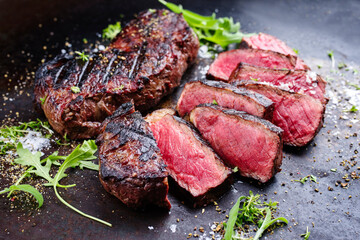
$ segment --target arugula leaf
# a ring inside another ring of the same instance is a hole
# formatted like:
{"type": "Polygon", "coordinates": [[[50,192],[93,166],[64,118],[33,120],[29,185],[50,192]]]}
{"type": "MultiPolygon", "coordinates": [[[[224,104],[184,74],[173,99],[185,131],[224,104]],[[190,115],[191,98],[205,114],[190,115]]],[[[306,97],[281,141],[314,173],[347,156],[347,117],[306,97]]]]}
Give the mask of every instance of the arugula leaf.
{"type": "Polygon", "coordinates": [[[240,22],[234,23],[233,18],[223,17],[225,18],[216,18],[215,12],[210,16],[203,16],[188,10],[183,9],[182,5],[176,5],[172,3],[168,2],[164,0],[159,0],[159,2],[166,6],[172,11],[176,13],[182,13],[184,18],[189,25],[194,31],[197,35],[202,45],[205,42],[209,42],[219,44],[222,48],[226,48],[229,44],[234,43],[241,43],[243,36],[250,36],[254,34],[243,34],[240,30],[240,22]]]}
{"type": "Polygon", "coordinates": [[[242,196],[240,197],[239,197],[237,201],[230,211],[229,214],[229,218],[226,225],[226,229],[224,237],[225,240],[231,240],[234,230],[233,230],[237,219],[238,213],[239,215],[239,211],[240,201],[241,201],[246,197],[242,196]]]}
{"type": "Polygon", "coordinates": [[[109,24],[107,28],[103,29],[103,31],[102,35],[103,39],[107,39],[110,40],[114,39],[121,30],[121,26],[120,22],[116,22],[115,24],[109,24]]]}
{"type": "Polygon", "coordinates": [[[14,160],[14,162],[21,165],[30,166],[25,172],[17,181],[17,182],[8,188],[6,188],[0,192],[2,194],[9,192],[8,197],[15,191],[19,190],[31,193],[37,199],[40,208],[43,203],[43,196],[35,188],[27,184],[20,185],[21,181],[32,174],[34,174],[43,178],[48,181],[44,186],[52,186],[58,199],[64,204],[73,210],[82,215],[89,218],[109,226],[113,226],[111,224],[100,219],[90,216],[75,208],[65,201],[59,194],[56,187],[73,187],[75,184],[65,186],[58,183],[59,181],[68,175],[64,172],[71,167],[87,168],[93,170],[98,170],[99,166],[91,162],[91,160],[95,159],[94,153],[98,150],[94,140],[87,141],[84,141],[82,145],[78,145],[68,156],[58,156],[58,152],[55,152],[43,160],[40,160],[41,155],[40,151],[33,154],[27,149],[24,149],[21,143],[18,144],[17,149],[18,158],[14,160]],[[62,159],[64,160],[54,178],[51,177],[49,173],[52,165],[61,165],[55,160],[62,159]]]}
{"type": "Polygon", "coordinates": [[[241,227],[245,223],[250,223],[257,224],[259,227],[254,239],[259,239],[265,230],[269,227],[276,222],[281,222],[288,223],[287,219],[281,217],[271,220],[272,216],[271,209],[276,210],[278,202],[273,201],[265,202],[261,203],[259,194],[254,195],[251,190],[249,192],[249,196],[240,196],[236,203],[232,208],[229,213],[229,218],[227,223],[223,223],[226,227],[224,238],[225,240],[229,240],[233,239],[234,229],[235,225],[241,227]],[[267,206],[263,208],[259,208],[258,206],[267,206]]]}
{"type": "Polygon", "coordinates": [[[277,222],[283,222],[286,224],[288,224],[288,220],[287,219],[283,217],[279,217],[271,220],[272,214],[271,215],[271,211],[269,208],[265,208],[266,214],[265,218],[262,223],[261,226],[256,233],[255,238],[254,236],[253,240],[259,240],[265,230],[272,225],[277,222]]]}
{"type": "Polygon", "coordinates": [[[310,236],[310,230],[309,232],[308,228],[307,226],[306,233],[304,234],[299,235],[302,237],[304,237],[304,240],[308,240],[310,236]]]}
{"type": "Polygon", "coordinates": [[[53,179],[50,175],[49,173],[52,163],[50,160],[46,162],[45,166],[42,165],[40,161],[41,153],[39,152],[34,153],[36,154],[32,154],[28,149],[24,149],[21,143],[19,142],[17,146],[17,153],[19,156],[19,158],[15,159],[14,162],[21,165],[34,167],[35,168],[27,172],[32,173],[33,173],[43,178],[49,182],[49,183],[53,183],[53,179]]]}
{"type": "Polygon", "coordinates": [[[8,188],[3,189],[5,190],[0,191],[0,194],[3,194],[8,192],[19,191],[23,191],[31,194],[34,196],[38,203],[38,208],[40,208],[43,204],[44,199],[43,198],[42,194],[35,188],[32,186],[28,184],[23,184],[21,185],[13,185],[8,188]]]}
{"type": "Polygon", "coordinates": [[[65,173],[66,169],[80,165],[80,161],[84,161],[91,160],[95,158],[96,158],[93,154],[97,151],[97,147],[95,143],[95,141],[91,140],[87,141],[83,141],[85,142],[81,145],[78,145],[72,153],[68,156],[60,167],[59,170],[54,178],[54,183],[53,188],[56,195],[61,202],[69,208],[83,216],[88,218],[99,222],[111,227],[112,225],[111,224],[107,222],[87,214],[79,210],[71,205],[63,199],[60,195],[57,190],[57,185],[60,180],[66,175],[65,173]]]}

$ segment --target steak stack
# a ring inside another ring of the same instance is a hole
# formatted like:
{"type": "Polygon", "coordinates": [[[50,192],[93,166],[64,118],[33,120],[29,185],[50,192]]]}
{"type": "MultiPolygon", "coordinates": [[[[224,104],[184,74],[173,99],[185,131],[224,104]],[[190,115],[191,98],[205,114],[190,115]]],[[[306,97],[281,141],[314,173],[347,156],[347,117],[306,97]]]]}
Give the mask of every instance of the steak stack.
{"type": "Polygon", "coordinates": [[[180,14],[176,14],[165,10],[157,10],[155,11],[146,11],[139,14],[137,18],[129,22],[117,36],[107,49],[98,53],[90,55],[89,60],[84,61],[68,54],[61,55],[46,63],[36,72],[35,95],[35,101],[40,108],[42,108],[52,127],[61,134],[73,139],[93,137],[97,135],[102,121],[109,116],[123,103],[133,100],[137,109],[143,111],[155,106],[163,96],[171,93],[173,89],[179,85],[181,77],[189,65],[196,58],[199,45],[199,40],[180,14]]]}
{"type": "Polygon", "coordinates": [[[326,82],[320,76],[313,72],[309,71],[309,67],[305,65],[303,61],[297,57],[295,52],[283,42],[276,38],[266,34],[260,33],[260,34],[245,38],[240,45],[242,48],[220,53],[218,57],[210,66],[207,76],[211,78],[228,82],[237,87],[245,88],[263,95],[274,102],[274,112],[271,121],[284,130],[284,143],[288,145],[301,147],[309,143],[316,135],[322,126],[327,100],[325,93],[326,82]]]}

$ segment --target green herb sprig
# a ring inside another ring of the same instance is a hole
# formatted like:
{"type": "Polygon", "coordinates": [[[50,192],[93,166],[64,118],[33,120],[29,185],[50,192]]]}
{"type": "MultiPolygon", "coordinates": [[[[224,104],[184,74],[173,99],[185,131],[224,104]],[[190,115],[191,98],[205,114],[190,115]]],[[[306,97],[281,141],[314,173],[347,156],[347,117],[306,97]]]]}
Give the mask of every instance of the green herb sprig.
{"type": "Polygon", "coordinates": [[[78,59],[79,59],[83,61],[84,62],[90,61],[89,60],[90,55],[89,57],[89,55],[84,53],[85,52],[75,51],[75,54],[79,55],[75,58],[78,59]]]}
{"type": "Polygon", "coordinates": [[[80,88],[76,86],[73,86],[70,88],[73,93],[79,93],[80,92],[80,88]]]}
{"type": "Polygon", "coordinates": [[[293,181],[300,182],[303,184],[305,184],[306,181],[309,180],[313,182],[317,183],[317,178],[313,175],[308,175],[304,177],[299,180],[295,180],[293,181]]]}
{"type": "Polygon", "coordinates": [[[249,196],[243,196],[239,197],[237,201],[230,211],[228,220],[226,224],[226,228],[224,238],[226,240],[230,240],[233,238],[234,230],[234,226],[241,227],[245,223],[250,223],[258,225],[259,227],[253,240],[259,240],[265,230],[275,223],[280,222],[287,224],[288,220],[282,217],[272,219],[272,215],[271,211],[277,208],[278,202],[269,201],[269,203],[263,202],[263,203],[259,200],[260,196],[259,194],[255,195],[249,190],[249,196]]]}
{"type": "Polygon", "coordinates": [[[232,17],[216,18],[215,12],[210,16],[203,16],[188,10],[183,9],[182,5],[176,5],[172,3],[168,2],[164,0],[159,0],[159,2],[166,6],[172,11],[176,13],[182,13],[184,18],[189,25],[194,31],[197,35],[201,43],[204,44],[207,42],[218,44],[223,48],[226,48],[229,44],[234,43],[241,43],[243,36],[250,36],[255,34],[245,34],[240,31],[240,23],[238,22],[234,23],[233,19],[232,17]]]}
{"type": "Polygon", "coordinates": [[[333,50],[329,51],[328,52],[328,56],[331,60],[333,70],[335,67],[335,61],[334,54],[333,50]]]}
{"type": "Polygon", "coordinates": [[[103,31],[102,35],[103,39],[111,40],[114,39],[121,30],[121,26],[120,22],[116,22],[115,24],[109,24],[107,28],[103,29],[103,31]]]}
{"type": "Polygon", "coordinates": [[[17,126],[2,126],[0,129],[0,155],[4,155],[9,151],[15,149],[20,138],[25,136],[25,135],[29,133],[30,130],[41,132],[41,131],[45,132],[45,138],[49,138],[53,135],[53,131],[50,128],[50,124],[46,121],[44,122],[39,119],[35,120],[37,121],[33,121],[21,123],[17,126]]]}
{"type": "Polygon", "coordinates": [[[41,207],[43,203],[43,198],[40,192],[30,185],[26,184],[20,184],[23,179],[32,175],[40,177],[47,181],[42,185],[53,187],[55,194],[62,203],[78,213],[86,217],[104,224],[111,227],[111,224],[95,217],[89,215],[77,209],[65,201],[60,195],[57,190],[58,187],[67,188],[76,186],[76,184],[62,185],[59,182],[68,175],[64,172],[69,168],[79,167],[81,169],[86,168],[97,171],[99,170],[99,166],[91,161],[97,157],[93,154],[98,150],[94,140],[87,140],[89,141],[84,141],[82,145],[78,145],[68,156],[58,156],[58,152],[55,152],[49,156],[41,160],[40,161],[41,152],[31,153],[28,149],[24,149],[21,143],[18,143],[17,148],[17,153],[20,157],[16,159],[15,158],[14,163],[29,167],[22,176],[18,179],[16,183],[0,192],[0,194],[8,193],[9,198],[14,191],[24,191],[33,195],[38,202],[38,207],[41,207]],[[53,165],[60,167],[54,178],[50,175],[50,171],[53,165]],[[57,160],[58,160],[65,160],[61,165],[57,160]]]}
{"type": "Polygon", "coordinates": [[[299,235],[302,237],[304,237],[304,240],[308,240],[310,236],[310,230],[309,232],[308,228],[307,226],[306,233],[304,234],[299,235]]]}
{"type": "Polygon", "coordinates": [[[354,105],[349,109],[348,110],[344,110],[344,112],[349,112],[354,113],[358,111],[357,107],[354,105]]]}
{"type": "Polygon", "coordinates": [[[357,90],[360,90],[360,86],[356,84],[350,83],[348,83],[348,85],[353,87],[357,90]]]}

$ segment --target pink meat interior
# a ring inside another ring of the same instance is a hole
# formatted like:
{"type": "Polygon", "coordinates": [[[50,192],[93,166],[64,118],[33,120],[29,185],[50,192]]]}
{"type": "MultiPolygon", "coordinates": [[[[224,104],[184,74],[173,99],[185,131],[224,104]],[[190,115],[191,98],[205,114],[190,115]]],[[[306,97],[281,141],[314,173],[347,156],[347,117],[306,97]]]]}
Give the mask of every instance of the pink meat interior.
{"type": "Polygon", "coordinates": [[[244,176],[254,178],[262,182],[266,182],[272,177],[273,173],[274,163],[277,158],[278,154],[280,140],[276,133],[274,133],[260,125],[234,116],[228,115],[213,109],[205,107],[198,107],[191,112],[191,120],[201,133],[204,138],[210,143],[212,147],[228,165],[239,168],[239,172],[244,176]]]}
{"type": "Polygon", "coordinates": [[[180,123],[174,119],[172,115],[166,115],[159,121],[152,123],[151,127],[164,160],[170,174],[181,187],[187,190],[195,197],[205,194],[207,191],[220,185],[227,177],[230,171],[223,164],[210,148],[201,143],[193,134],[192,130],[185,124],[180,123]]]}
{"type": "Polygon", "coordinates": [[[218,57],[211,65],[208,73],[212,74],[215,78],[223,80],[228,80],[232,72],[240,62],[249,63],[247,64],[258,66],[281,69],[283,68],[290,69],[294,69],[295,65],[286,56],[266,51],[254,51],[251,49],[236,49],[226,52],[220,53],[218,57]]]}
{"type": "Polygon", "coordinates": [[[220,107],[221,106],[233,109],[243,111],[256,116],[263,117],[266,109],[260,104],[255,101],[249,97],[240,95],[233,92],[229,90],[216,88],[208,86],[199,82],[195,82],[186,84],[181,96],[178,101],[177,108],[180,116],[184,116],[187,112],[188,113],[198,105],[206,103],[213,103],[214,99],[220,107]]]}

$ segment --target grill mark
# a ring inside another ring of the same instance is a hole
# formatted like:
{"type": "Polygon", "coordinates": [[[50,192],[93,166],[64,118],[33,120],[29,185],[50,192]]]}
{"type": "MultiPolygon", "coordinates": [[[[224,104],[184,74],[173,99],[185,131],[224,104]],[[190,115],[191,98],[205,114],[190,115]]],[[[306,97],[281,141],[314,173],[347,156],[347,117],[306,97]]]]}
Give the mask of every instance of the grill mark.
{"type": "Polygon", "coordinates": [[[109,73],[112,65],[114,61],[117,57],[117,56],[115,53],[112,58],[111,58],[107,67],[105,71],[105,74],[102,79],[102,83],[105,84],[108,82],[109,78],[108,75],[109,77],[109,73]]]}
{"type": "Polygon", "coordinates": [[[138,72],[143,62],[143,58],[144,59],[147,46],[147,42],[144,42],[137,52],[135,58],[128,76],[129,79],[134,79],[138,72]],[[140,57],[140,61],[139,59],[140,57]]]}
{"type": "Polygon", "coordinates": [[[76,73],[77,60],[75,59],[71,59],[71,60],[67,62],[67,63],[63,65],[63,68],[65,68],[65,71],[61,71],[58,77],[56,85],[57,87],[61,87],[61,85],[65,85],[68,83],[69,77],[72,73],[76,73]]]}
{"type": "Polygon", "coordinates": [[[75,85],[81,88],[81,85],[82,87],[84,80],[87,78],[83,78],[83,76],[85,72],[86,71],[88,66],[90,62],[91,61],[86,61],[86,62],[83,66],[80,74],[78,79],[78,83],[75,85]]]}
{"type": "Polygon", "coordinates": [[[59,84],[57,82],[61,73],[64,68],[66,64],[64,66],[63,64],[57,72],[55,76],[54,82],[53,80],[54,85],[55,85],[59,84]]]}

